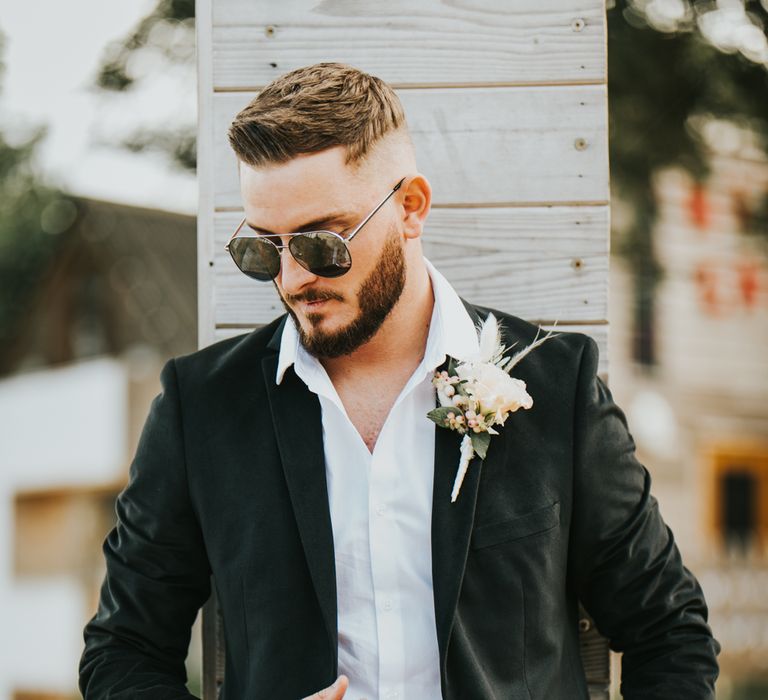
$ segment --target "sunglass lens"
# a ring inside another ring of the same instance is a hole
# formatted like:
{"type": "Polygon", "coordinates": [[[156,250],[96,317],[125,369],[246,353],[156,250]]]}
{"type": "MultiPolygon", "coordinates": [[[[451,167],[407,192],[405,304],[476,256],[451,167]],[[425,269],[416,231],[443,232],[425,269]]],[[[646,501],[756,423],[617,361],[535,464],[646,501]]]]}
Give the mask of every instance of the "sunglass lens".
{"type": "Polygon", "coordinates": [[[314,274],[324,277],[337,277],[343,275],[351,266],[351,256],[343,240],[331,232],[318,231],[308,233],[293,237],[289,242],[290,251],[295,259],[306,269],[314,274]]]}
{"type": "Polygon", "coordinates": [[[278,249],[269,239],[249,237],[234,238],[229,245],[229,250],[238,268],[246,275],[260,281],[270,281],[276,277],[280,268],[280,254],[278,249]]]}

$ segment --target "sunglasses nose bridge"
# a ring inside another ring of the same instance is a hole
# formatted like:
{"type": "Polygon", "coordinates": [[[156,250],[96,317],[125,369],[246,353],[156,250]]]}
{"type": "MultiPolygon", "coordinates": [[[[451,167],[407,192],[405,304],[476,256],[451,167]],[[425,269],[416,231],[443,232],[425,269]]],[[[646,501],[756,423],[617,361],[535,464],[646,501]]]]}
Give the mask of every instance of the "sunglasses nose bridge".
{"type": "Polygon", "coordinates": [[[294,254],[291,248],[292,238],[287,244],[278,246],[278,252],[280,255],[280,266],[277,276],[278,281],[282,289],[290,294],[298,291],[305,285],[310,282],[315,280],[318,276],[307,267],[306,263],[294,254]]]}

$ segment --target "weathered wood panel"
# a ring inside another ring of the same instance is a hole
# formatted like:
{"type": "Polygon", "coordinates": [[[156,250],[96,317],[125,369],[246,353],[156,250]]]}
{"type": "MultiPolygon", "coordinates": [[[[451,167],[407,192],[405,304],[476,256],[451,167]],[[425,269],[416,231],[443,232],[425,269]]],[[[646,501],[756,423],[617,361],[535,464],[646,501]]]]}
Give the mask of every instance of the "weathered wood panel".
{"type": "MultiPolygon", "coordinates": [[[[608,340],[609,326],[605,324],[558,324],[554,329],[558,331],[583,333],[592,337],[597,343],[599,350],[598,374],[607,381],[608,374],[608,340]]],[[[218,328],[215,332],[213,342],[249,333],[254,327],[218,328]]],[[[552,324],[540,324],[544,331],[553,328],[552,324]]]]}
{"type": "MultiPolygon", "coordinates": [[[[213,254],[214,179],[216,158],[214,152],[214,119],[212,74],[213,70],[212,23],[212,0],[195,0],[197,58],[198,105],[197,160],[198,196],[197,236],[198,308],[198,345],[204,347],[212,342],[215,326],[213,315],[215,306],[212,271],[209,264],[213,254]]],[[[207,694],[209,700],[213,695],[207,694]]]]}
{"type": "MultiPolygon", "coordinates": [[[[466,299],[530,319],[567,321],[602,320],[607,317],[608,223],[608,206],[583,207],[436,209],[431,212],[424,237],[425,254],[466,299]]],[[[216,290],[215,322],[217,326],[267,323],[282,311],[282,305],[272,285],[257,282],[245,276],[236,267],[223,247],[241,218],[241,213],[224,213],[215,216],[214,286],[216,290]]]]}
{"type": "MultiPolygon", "coordinates": [[[[607,160],[606,85],[550,87],[420,89],[399,91],[416,148],[419,167],[433,184],[435,205],[487,205],[592,202],[607,202],[609,195],[607,160]]],[[[233,116],[251,100],[252,94],[237,93],[214,95],[214,203],[218,210],[239,209],[241,205],[237,176],[236,160],[226,140],[227,128],[233,116]]]]}
{"type": "Polygon", "coordinates": [[[284,72],[316,62],[334,60],[357,65],[395,85],[445,85],[450,84],[603,82],[606,75],[604,13],[602,0],[518,0],[509,3],[490,0],[456,3],[433,0],[408,1],[350,0],[271,2],[264,0],[218,0],[213,7],[213,81],[215,89],[236,89],[261,87],[284,72]]]}

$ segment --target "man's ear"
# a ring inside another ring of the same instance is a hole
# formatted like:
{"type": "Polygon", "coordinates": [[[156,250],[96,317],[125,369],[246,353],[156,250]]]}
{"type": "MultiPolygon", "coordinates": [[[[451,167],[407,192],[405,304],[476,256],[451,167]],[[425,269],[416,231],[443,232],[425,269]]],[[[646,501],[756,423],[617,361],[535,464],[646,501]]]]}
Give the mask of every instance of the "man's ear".
{"type": "Polygon", "coordinates": [[[402,187],[402,198],[404,230],[405,237],[414,239],[420,237],[423,231],[424,224],[431,208],[431,187],[427,179],[421,173],[407,178],[402,187]]]}

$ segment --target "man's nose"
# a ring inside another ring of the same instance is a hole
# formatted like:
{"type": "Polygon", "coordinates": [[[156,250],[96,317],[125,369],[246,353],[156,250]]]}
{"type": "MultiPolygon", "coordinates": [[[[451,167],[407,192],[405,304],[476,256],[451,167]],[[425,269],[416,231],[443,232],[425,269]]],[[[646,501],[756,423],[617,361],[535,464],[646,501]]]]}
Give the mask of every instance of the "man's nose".
{"type": "Polygon", "coordinates": [[[281,256],[281,266],[277,281],[281,289],[289,295],[295,295],[306,286],[316,281],[318,276],[307,270],[298,263],[286,247],[280,250],[281,256]]]}

